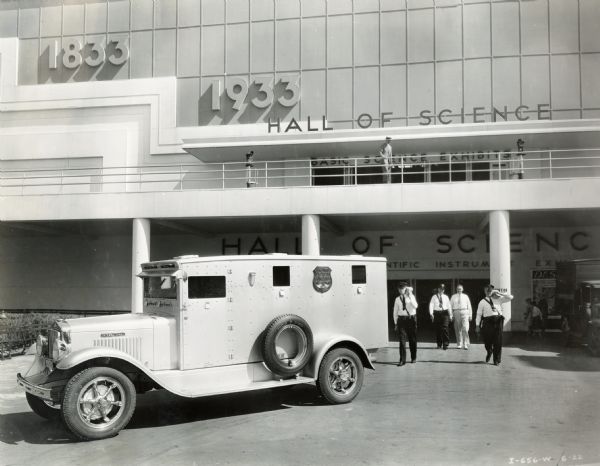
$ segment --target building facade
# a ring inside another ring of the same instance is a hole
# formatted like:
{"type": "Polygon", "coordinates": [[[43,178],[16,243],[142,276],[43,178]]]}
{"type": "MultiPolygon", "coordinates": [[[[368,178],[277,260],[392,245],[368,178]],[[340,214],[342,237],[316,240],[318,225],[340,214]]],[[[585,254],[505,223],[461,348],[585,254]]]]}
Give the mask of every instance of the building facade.
{"type": "Polygon", "coordinates": [[[552,310],[555,265],[557,261],[600,256],[600,88],[597,77],[600,73],[600,3],[596,0],[201,0],[55,0],[45,1],[16,0],[0,3],[0,308],[114,311],[141,309],[141,282],[135,277],[141,262],[187,254],[262,254],[271,252],[380,255],[387,257],[390,300],[397,280],[411,280],[423,309],[434,286],[442,280],[451,289],[460,281],[475,298],[487,281],[512,292],[516,299],[507,308],[507,329],[522,330],[525,298],[547,299],[552,310]],[[386,137],[392,137],[388,169],[380,153],[386,137]]]}

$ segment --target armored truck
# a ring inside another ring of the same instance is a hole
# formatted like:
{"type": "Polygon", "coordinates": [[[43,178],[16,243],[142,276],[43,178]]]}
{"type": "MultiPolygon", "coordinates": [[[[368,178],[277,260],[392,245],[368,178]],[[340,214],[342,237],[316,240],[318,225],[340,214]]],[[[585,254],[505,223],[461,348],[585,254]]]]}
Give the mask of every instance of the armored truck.
{"type": "Polygon", "coordinates": [[[57,320],[46,334],[37,337],[35,362],[25,375],[17,374],[18,384],[24,389],[31,409],[42,417],[60,419],[73,434],[83,440],[101,439],[115,435],[126,426],[134,413],[137,395],[152,389],[164,389],[183,397],[197,397],[309,383],[313,383],[327,401],[334,404],[351,402],[361,390],[365,368],[374,369],[372,361],[378,348],[387,345],[386,259],[357,256],[300,256],[272,254],[260,256],[229,256],[211,257],[185,256],[142,264],[139,276],[144,283],[143,313],[57,320]]]}
{"type": "Polygon", "coordinates": [[[582,344],[586,343],[591,355],[600,356],[600,259],[581,259],[572,261],[558,262],[557,267],[557,307],[561,314],[561,327],[564,345],[582,344]]]}

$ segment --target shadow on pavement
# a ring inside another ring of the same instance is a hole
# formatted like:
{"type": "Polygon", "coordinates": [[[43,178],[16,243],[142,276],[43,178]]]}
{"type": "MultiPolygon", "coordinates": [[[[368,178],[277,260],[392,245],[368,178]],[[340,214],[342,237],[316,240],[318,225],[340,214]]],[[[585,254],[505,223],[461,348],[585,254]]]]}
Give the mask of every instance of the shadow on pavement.
{"type": "Polygon", "coordinates": [[[22,412],[0,415],[0,443],[15,445],[20,442],[32,444],[43,444],[56,445],[76,442],[75,440],[62,424],[60,421],[50,421],[42,418],[32,412],[22,412]]]}
{"type": "Polygon", "coordinates": [[[523,363],[532,367],[557,371],[580,372],[600,372],[600,359],[589,356],[574,355],[567,353],[560,353],[556,355],[516,355],[512,357],[517,359],[523,363]]]}
{"type": "Polygon", "coordinates": [[[481,360],[475,361],[469,361],[447,360],[420,360],[419,362],[427,363],[427,362],[431,363],[452,364],[469,364],[471,365],[486,364],[485,361],[481,360]]]}
{"type": "Polygon", "coordinates": [[[272,389],[196,398],[188,398],[180,397],[164,390],[152,391],[138,397],[136,411],[127,429],[134,429],[194,422],[286,409],[292,406],[316,406],[326,404],[313,385],[297,385],[284,388],[272,389]]]}
{"type": "MultiPolygon", "coordinates": [[[[136,410],[126,429],[135,429],[166,426],[280,410],[289,409],[294,406],[324,406],[328,403],[319,395],[314,385],[305,384],[279,388],[190,399],[171,394],[165,390],[152,391],[138,396],[136,410]]],[[[78,442],[61,422],[45,420],[30,411],[0,415],[0,443],[15,445],[20,442],[32,444],[47,444],[52,445],[78,442]]]]}

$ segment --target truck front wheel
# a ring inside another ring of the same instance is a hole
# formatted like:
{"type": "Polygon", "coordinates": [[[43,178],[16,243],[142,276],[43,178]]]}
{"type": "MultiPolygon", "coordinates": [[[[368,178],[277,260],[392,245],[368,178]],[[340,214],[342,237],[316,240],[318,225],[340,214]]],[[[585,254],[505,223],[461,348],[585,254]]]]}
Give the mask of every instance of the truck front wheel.
{"type": "Polygon", "coordinates": [[[91,367],[83,370],[72,377],[66,385],[62,407],[62,414],[64,422],[74,435],[83,440],[95,440],[111,437],[115,435],[128,424],[134,412],[136,403],[136,391],[134,385],[128,377],[119,371],[108,367],[91,367]]]}
{"type": "Polygon", "coordinates": [[[328,402],[332,404],[341,404],[350,402],[357,396],[361,389],[364,376],[364,369],[361,360],[355,352],[347,348],[336,348],[326,354],[321,363],[316,384],[319,391],[328,402]]]}

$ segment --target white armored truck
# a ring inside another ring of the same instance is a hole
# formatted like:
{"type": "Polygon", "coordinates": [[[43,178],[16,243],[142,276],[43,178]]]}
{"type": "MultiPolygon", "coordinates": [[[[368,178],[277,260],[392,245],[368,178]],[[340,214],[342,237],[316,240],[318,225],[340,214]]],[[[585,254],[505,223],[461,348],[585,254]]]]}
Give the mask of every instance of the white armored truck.
{"type": "Polygon", "coordinates": [[[25,389],[28,402],[33,411],[46,418],[61,418],[68,429],[82,440],[101,439],[115,435],[127,425],[134,412],[137,393],[162,388],[184,397],[197,397],[314,382],[324,398],[331,403],[347,403],[355,398],[362,386],[364,367],[373,369],[372,360],[377,349],[387,344],[386,259],[357,256],[297,256],[273,254],[261,256],[231,256],[213,257],[183,256],[168,260],[145,263],[139,275],[144,282],[143,313],[104,316],[56,321],[46,335],[38,336],[36,360],[25,376],[17,374],[18,384],[25,389]]]}

